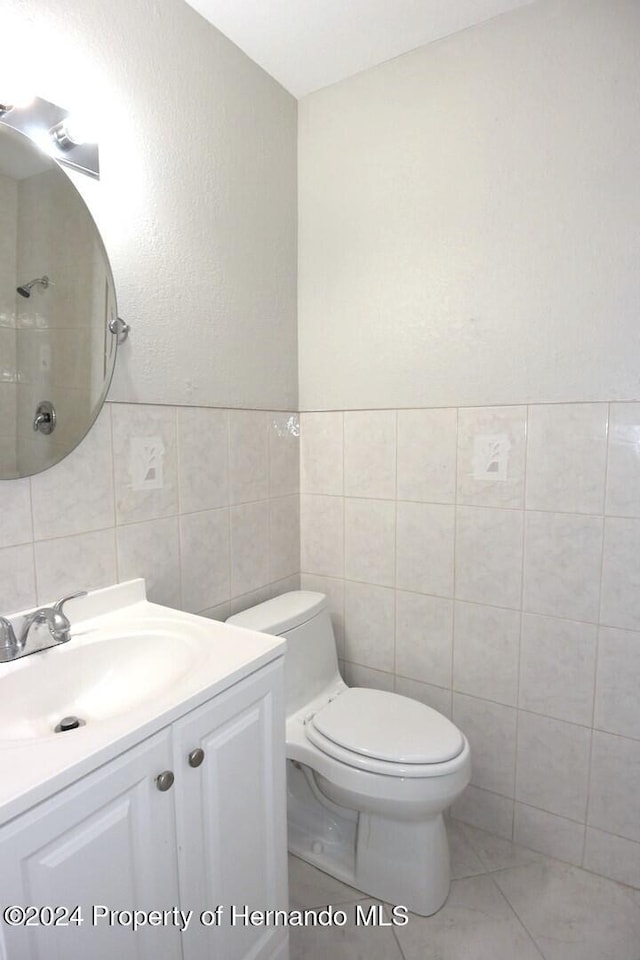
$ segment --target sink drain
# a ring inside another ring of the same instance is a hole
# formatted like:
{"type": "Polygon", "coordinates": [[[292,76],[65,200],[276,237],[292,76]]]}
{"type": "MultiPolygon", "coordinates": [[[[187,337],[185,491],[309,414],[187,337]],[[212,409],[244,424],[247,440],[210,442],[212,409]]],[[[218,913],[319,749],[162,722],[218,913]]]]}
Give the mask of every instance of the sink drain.
{"type": "Polygon", "coordinates": [[[55,726],[54,731],[57,733],[70,731],[86,724],[84,720],[75,716],[66,716],[55,726]]]}

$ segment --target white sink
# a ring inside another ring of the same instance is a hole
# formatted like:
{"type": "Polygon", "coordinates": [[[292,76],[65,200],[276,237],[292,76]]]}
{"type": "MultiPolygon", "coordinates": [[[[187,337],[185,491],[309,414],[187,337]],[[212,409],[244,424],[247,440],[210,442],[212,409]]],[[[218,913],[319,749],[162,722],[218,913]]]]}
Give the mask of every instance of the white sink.
{"type": "Polygon", "coordinates": [[[160,620],[146,624],[144,629],[132,630],[123,635],[95,631],[83,637],[73,637],[68,643],[28,657],[20,662],[20,668],[4,676],[0,673],[0,741],[53,737],[56,725],[65,717],[72,715],[88,725],[128,712],[154,700],[191,671],[197,671],[205,656],[202,643],[185,631],[168,630],[160,620]]]}
{"type": "Polygon", "coordinates": [[[72,625],[70,642],[0,665],[0,824],[52,793],[158,731],[284,653],[284,640],[147,602],[143,579],[99,590],[69,602],[64,609],[72,625]],[[55,726],[70,715],[85,722],[75,729],[55,733],[55,726]]]}

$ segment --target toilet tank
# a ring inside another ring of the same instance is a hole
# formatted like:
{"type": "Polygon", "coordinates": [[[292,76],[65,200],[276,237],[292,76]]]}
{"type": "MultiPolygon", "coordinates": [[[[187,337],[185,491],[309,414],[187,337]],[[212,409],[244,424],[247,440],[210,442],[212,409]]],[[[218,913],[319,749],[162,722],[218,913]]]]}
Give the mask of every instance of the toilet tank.
{"type": "Polygon", "coordinates": [[[227,622],[233,625],[287,638],[285,661],[285,685],[286,711],[289,715],[302,707],[328,686],[340,680],[334,635],[326,595],[309,591],[292,591],[259,604],[229,618],[227,622]]]}

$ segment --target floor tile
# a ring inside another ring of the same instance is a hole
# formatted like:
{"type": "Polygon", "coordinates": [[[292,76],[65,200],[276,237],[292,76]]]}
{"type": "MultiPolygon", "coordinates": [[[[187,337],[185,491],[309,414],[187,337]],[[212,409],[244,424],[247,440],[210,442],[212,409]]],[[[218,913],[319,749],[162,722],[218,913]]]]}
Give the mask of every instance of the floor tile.
{"type": "Polygon", "coordinates": [[[546,859],[543,855],[480,829],[464,824],[462,828],[469,842],[483,865],[486,872],[524,865],[546,859]]]}
{"type": "MultiPolygon", "coordinates": [[[[392,927],[375,925],[367,926],[358,923],[356,908],[360,908],[365,918],[371,906],[377,905],[377,901],[364,900],[356,904],[347,904],[340,908],[346,915],[347,923],[343,925],[290,927],[290,960],[372,960],[404,960],[396,940],[392,927]]],[[[382,913],[385,922],[389,922],[388,914],[382,913]]],[[[338,919],[338,915],[334,910],[334,917],[338,919]]]]}
{"type": "Polygon", "coordinates": [[[314,908],[320,907],[330,904],[339,904],[356,901],[363,898],[367,895],[351,887],[330,876],[295,856],[289,854],[289,880],[291,909],[314,908]]]}
{"type": "Polygon", "coordinates": [[[546,859],[540,862],[491,874],[520,919],[532,935],[546,960],[640,960],[640,912],[637,891],[571,866],[546,859]]]}
{"type": "Polygon", "coordinates": [[[395,933],[406,960],[541,960],[541,956],[528,933],[511,909],[489,875],[454,881],[448,901],[438,913],[426,919],[411,914],[407,925],[395,927],[395,933]]]}
{"type": "Polygon", "coordinates": [[[485,873],[486,869],[468,838],[463,824],[457,821],[448,821],[447,826],[447,831],[449,842],[452,879],[460,879],[485,873]]]}

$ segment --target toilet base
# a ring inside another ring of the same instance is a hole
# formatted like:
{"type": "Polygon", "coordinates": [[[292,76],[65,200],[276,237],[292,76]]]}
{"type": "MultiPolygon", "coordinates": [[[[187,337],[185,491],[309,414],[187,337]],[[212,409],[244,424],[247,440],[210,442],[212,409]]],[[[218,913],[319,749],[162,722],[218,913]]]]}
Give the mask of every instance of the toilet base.
{"type": "Polygon", "coordinates": [[[318,789],[313,773],[304,765],[288,761],[287,768],[289,850],[302,859],[368,895],[392,904],[402,904],[417,915],[430,916],[442,907],[448,895],[450,884],[449,846],[443,816],[439,813],[420,821],[399,821],[377,813],[359,812],[340,806],[322,795],[318,789]]]}

